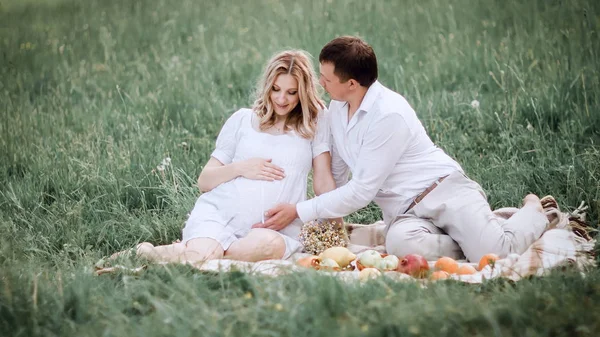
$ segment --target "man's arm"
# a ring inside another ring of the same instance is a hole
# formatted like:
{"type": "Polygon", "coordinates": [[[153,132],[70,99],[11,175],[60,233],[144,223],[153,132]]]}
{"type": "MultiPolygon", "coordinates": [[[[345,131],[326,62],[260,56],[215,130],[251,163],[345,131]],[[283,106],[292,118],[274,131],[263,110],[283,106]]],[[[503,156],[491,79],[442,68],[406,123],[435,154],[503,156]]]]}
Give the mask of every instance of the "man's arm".
{"type": "MultiPolygon", "coordinates": [[[[331,157],[329,152],[324,152],[313,159],[313,190],[317,196],[334,190],[336,185],[331,170],[331,157]]],[[[271,218],[263,223],[255,224],[252,228],[266,228],[274,230],[280,230],[284,228],[298,217],[296,210],[296,206],[291,204],[280,204],[267,211],[266,216],[271,218]]],[[[335,218],[331,220],[343,225],[343,218],[335,218]]]]}
{"type": "Polygon", "coordinates": [[[337,218],[345,216],[365,206],[373,199],[384,182],[392,171],[399,158],[403,155],[409,145],[412,134],[403,118],[397,114],[389,114],[374,123],[368,131],[364,139],[358,156],[356,168],[350,181],[345,185],[315,198],[299,203],[295,206],[290,204],[280,204],[266,212],[268,219],[263,223],[254,226],[278,230],[286,226],[298,217],[305,223],[318,218],[337,218]]]}
{"type": "Polygon", "coordinates": [[[307,201],[299,203],[296,208],[299,218],[304,222],[320,218],[333,218],[342,217],[368,205],[373,199],[409,145],[412,134],[403,118],[398,114],[388,114],[371,125],[364,138],[358,155],[356,168],[353,172],[352,178],[346,185],[307,201]]]}

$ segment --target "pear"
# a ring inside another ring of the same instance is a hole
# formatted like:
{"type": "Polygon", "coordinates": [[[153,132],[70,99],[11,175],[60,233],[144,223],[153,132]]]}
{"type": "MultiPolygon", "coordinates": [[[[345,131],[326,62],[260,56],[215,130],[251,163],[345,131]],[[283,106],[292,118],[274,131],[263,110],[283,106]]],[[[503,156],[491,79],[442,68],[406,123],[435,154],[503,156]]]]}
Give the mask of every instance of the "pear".
{"type": "Polygon", "coordinates": [[[340,267],[336,261],[330,258],[321,258],[319,264],[319,269],[324,270],[340,270],[340,267]]]}
{"type": "Polygon", "coordinates": [[[350,263],[352,261],[356,258],[356,255],[351,252],[351,251],[344,247],[332,247],[327,249],[320,254],[320,258],[329,258],[335,261],[339,266],[339,267],[343,268],[347,267],[350,263]]]}

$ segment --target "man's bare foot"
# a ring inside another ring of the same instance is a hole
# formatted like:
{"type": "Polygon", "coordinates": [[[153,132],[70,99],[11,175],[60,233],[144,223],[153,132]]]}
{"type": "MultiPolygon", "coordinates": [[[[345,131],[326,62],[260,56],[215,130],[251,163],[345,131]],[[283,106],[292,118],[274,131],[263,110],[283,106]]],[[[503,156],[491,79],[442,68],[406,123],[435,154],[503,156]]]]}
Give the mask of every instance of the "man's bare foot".
{"type": "Polygon", "coordinates": [[[560,211],[558,204],[554,197],[550,195],[547,195],[540,199],[541,204],[548,219],[549,223],[549,228],[554,228],[562,224],[566,226],[566,222],[563,218],[563,214],[560,211]]]}
{"type": "Polygon", "coordinates": [[[557,202],[553,196],[549,195],[547,195],[540,199],[540,201],[544,209],[549,209],[553,208],[559,210],[560,210],[557,202]]]}
{"type": "Polygon", "coordinates": [[[539,212],[543,212],[543,208],[540,199],[537,195],[533,194],[528,194],[523,200],[523,207],[530,205],[531,206],[536,208],[539,212]]]}

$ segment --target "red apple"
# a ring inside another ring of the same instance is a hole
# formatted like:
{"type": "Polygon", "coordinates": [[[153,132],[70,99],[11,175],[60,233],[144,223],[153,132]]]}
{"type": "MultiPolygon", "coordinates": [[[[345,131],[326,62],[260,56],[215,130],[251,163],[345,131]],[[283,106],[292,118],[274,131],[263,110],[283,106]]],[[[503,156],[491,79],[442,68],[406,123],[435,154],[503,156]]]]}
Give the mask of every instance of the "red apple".
{"type": "Polygon", "coordinates": [[[413,276],[413,277],[422,278],[426,276],[429,270],[429,266],[425,258],[417,254],[409,254],[400,259],[400,263],[398,265],[397,271],[403,273],[413,276]]]}

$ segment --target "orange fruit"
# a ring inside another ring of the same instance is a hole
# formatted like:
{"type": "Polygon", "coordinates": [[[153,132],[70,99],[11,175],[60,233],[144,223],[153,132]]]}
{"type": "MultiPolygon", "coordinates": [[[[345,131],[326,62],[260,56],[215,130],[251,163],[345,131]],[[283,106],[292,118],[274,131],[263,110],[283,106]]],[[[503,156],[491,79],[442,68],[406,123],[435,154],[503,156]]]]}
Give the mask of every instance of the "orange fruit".
{"type": "Polygon", "coordinates": [[[456,273],[460,275],[468,275],[476,273],[477,271],[472,265],[468,264],[461,264],[456,273]]]}
{"type": "Polygon", "coordinates": [[[495,254],[491,253],[484,255],[480,260],[478,266],[478,270],[482,270],[483,268],[489,264],[491,264],[499,259],[499,256],[495,254]]]}
{"type": "Polygon", "coordinates": [[[445,271],[439,270],[433,272],[430,277],[431,280],[441,280],[449,278],[450,274],[447,272],[445,271]]]}
{"type": "Polygon", "coordinates": [[[434,266],[434,269],[444,271],[451,274],[456,273],[459,267],[458,262],[455,260],[449,257],[440,257],[436,262],[434,266]]]}

